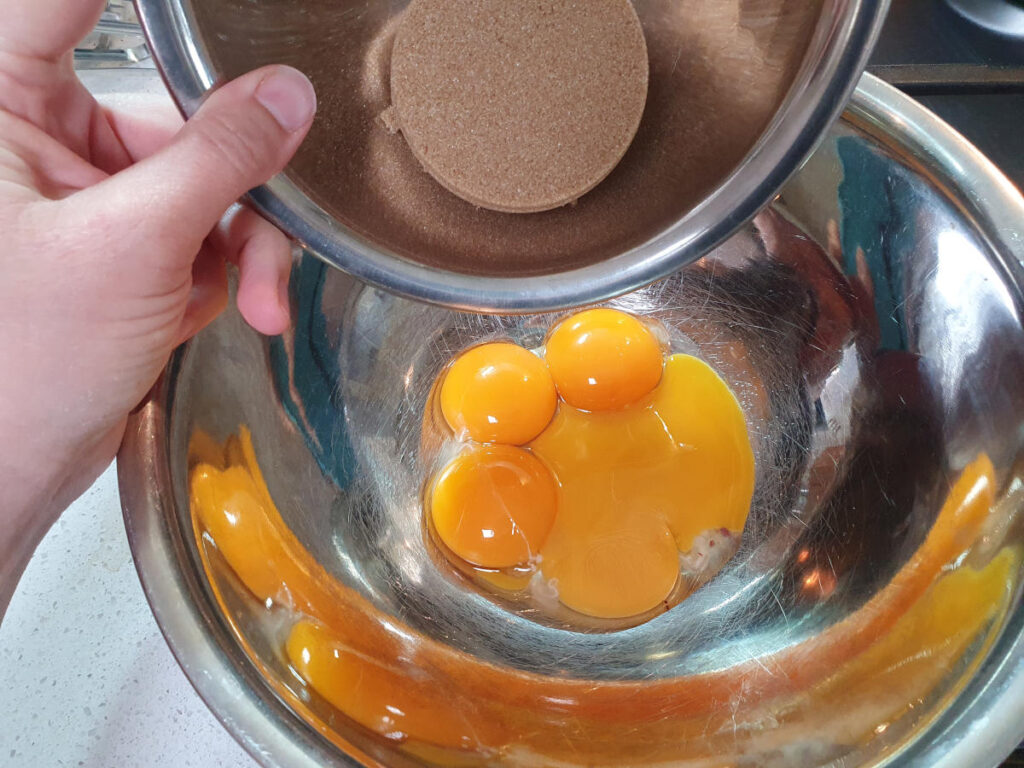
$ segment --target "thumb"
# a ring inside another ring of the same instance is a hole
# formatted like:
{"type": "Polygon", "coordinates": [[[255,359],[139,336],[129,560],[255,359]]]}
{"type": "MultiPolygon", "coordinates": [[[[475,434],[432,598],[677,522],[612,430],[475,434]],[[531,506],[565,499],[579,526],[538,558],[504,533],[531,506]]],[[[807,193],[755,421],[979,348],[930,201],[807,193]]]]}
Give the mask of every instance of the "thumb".
{"type": "Polygon", "coordinates": [[[204,238],[239,197],[269,179],[285,167],[307,134],[316,110],[316,97],[311,83],[300,71],[284,66],[269,66],[247,74],[217,89],[168,145],[155,154],[66,200],[77,198],[84,210],[119,219],[122,238],[124,211],[137,211],[140,217],[130,232],[148,252],[166,256],[179,252],[190,264],[204,238]]]}

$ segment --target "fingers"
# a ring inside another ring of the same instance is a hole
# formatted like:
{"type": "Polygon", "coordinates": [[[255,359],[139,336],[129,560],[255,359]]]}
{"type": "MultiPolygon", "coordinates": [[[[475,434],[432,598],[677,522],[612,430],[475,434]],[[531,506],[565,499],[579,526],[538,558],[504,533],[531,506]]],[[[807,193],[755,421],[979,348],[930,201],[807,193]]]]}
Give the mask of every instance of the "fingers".
{"type": "Polygon", "coordinates": [[[285,331],[290,323],[288,284],[292,259],[291,243],[280,231],[249,209],[239,207],[211,235],[202,247],[192,269],[192,287],[176,343],[181,343],[192,337],[216,318],[228,303],[228,291],[225,262],[237,263],[240,272],[237,301],[241,314],[254,329],[267,335],[276,335],[285,331]]]}
{"type": "Polygon", "coordinates": [[[175,346],[189,339],[215,319],[228,303],[228,287],[224,259],[213,245],[205,244],[193,264],[192,275],[192,285],[187,305],[180,326],[175,346]]]}
{"type": "Polygon", "coordinates": [[[188,261],[231,204],[250,189],[261,184],[283,169],[307,134],[317,106],[313,88],[303,74],[289,67],[273,66],[254,71],[218,89],[169,144],[155,154],[75,196],[82,207],[100,217],[112,215],[122,218],[124,210],[138,213],[130,234],[138,239],[135,244],[162,259],[172,250],[188,261]]]}
{"type": "Polygon", "coordinates": [[[104,0],[0,0],[0,18],[4,19],[0,27],[0,52],[33,58],[55,60],[67,53],[88,34],[99,19],[105,5],[104,0]]]}
{"type": "Polygon", "coordinates": [[[247,322],[256,330],[267,335],[277,335],[286,330],[290,322],[288,283],[292,261],[291,243],[280,231],[249,209],[239,208],[217,239],[217,244],[226,259],[239,265],[239,282],[236,300],[239,310],[247,322]]]}
{"type": "MultiPolygon", "coordinates": [[[[118,274],[121,290],[132,295],[159,295],[172,292],[192,275],[193,289],[181,330],[185,338],[205,325],[224,306],[223,259],[237,261],[240,271],[238,303],[243,316],[258,332],[278,334],[288,327],[287,281],[291,258],[289,244],[284,235],[249,211],[238,214],[224,232],[214,231],[226,210],[242,195],[282,170],[303,140],[313,120],[317,102],[311,84],[301,73],[289,67],[273,66],[254,71],[218,89],[169,143],[130,167],[61,201],[61,219],[67,230],[83,233],[95,246],[88,254],[101,274],[118,274]],[[220,260],[209,259],[212,251],[220,260]]],[[[163,144],[167,136],[155,131],[138,139],[140,155],[163,144]]]]}
{"type": "Polygon", "coordinates": [[[21,188],[32,197],[39,195],[53,199],[64,198],[83,188],[104,181],[106,175],[56,139],[42,133],[30,123],[0,112],[0,181],[11,183],[21,188]]]}
{"type": "Polygon", "coordinates": [[[107,122],[132,163],[138,162],[156,153],[172,143],[178,132],[182,129],[183,121],[177,109],[164,98],[144,97],[130,104],[130,111],[104,109],[104,114],[107,122]]]}

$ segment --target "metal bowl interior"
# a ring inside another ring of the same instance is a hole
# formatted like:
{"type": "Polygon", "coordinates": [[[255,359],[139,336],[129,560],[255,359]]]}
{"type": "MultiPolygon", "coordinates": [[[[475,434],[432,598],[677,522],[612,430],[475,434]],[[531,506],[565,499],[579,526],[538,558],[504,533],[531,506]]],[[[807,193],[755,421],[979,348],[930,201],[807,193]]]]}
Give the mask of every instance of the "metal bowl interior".
{"type": "MultiPolygon", "coordinates": [[[[678,345],[710,361],[738,394],[754,441],[758,484],[739,553],[696,594],[649,622],[622,629],[543,619],[475,590],[438,558],[422,528],[420,426],[433,378],[454,352],[488,338],[537,339],[559,315],[491,316],[465,314],[400,299],[305,257],[293,272],[293,330],[281,338],[262,340],[231,312],[178,352],[152,399],[132,421],[119,464],[129,536],[148,597],[175,653],[204,698],[243,744],[266,765],[417,765],[423,761],[358,726],[299,684],[281,654],[282,618],[272,619],[195,536],[188,493],[188,444],[199,430],[221,441],[245,426],[252,430],[257,458],[285,522],[321,565],[357,599],[351,622],[397,632],[414,649],[459,653],[502,674],[585,685],[576,703],[531,703],[560,746],[546,754],[536,732],[497,746],[487,765],[609,764],[760,765],[995,764],[1024,734],[1008,703],[1024,700],[1024,649],[1020,648],[1024,485],[1024,247],[1020,236],[1024,202],[1008,182],[956,134],[907,98],[867,77],[845,119],[769,208],[714,252],[668,278],[612,303],[670,326],[678,345]],[[665,705],[642,722],[605,723],[598,744],[564,711],[613,686],[631,685],[639,703],[670,690],[665,705]],[[973,524],[958,516],[949,489],[985,457],[992,462],[992,506],[973,524]],[[711,679],[732,682],[694,705],[692,692],[711,679]],[[674,720],[679,707],[694,709],[686,722],[674,720]]],[[[423,672],[407,660],[398,666],[411,679],[423,672]]]]}
{"type": "Polygon", "coordinates": [[[643,286],[706,253],[766,204],[837,117],[859,76],[885,13],[882,0],[739,0],[638,0],[635,4],[645,29],[651,64],[651,86],[640,132],[623,161],[607,180],[572,206],[541,214],[513,215],[481,210],[447,192],[424,172],[399,135],[390,135],[377,117],[389,106],[389,47],[406,2],[249,1],[138,0],[139,13],[157,61],[179,106],[190,115],[211,86],[262,64],[280,62],[294,65],[310,75],[319,93],[319,113],[312,132],[286,173],[251,194],[254,204],[317,255],[361,279],[400,294],[457,307],[485,310],[552,310],[600,300],[643,286]]]}

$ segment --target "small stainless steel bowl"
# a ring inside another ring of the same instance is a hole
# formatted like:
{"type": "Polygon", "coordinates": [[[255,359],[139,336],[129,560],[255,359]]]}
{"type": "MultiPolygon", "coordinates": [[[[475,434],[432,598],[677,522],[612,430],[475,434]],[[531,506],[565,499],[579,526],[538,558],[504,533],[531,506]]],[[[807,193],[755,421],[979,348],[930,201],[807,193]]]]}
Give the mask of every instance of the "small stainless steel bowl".
{"type": "MultiPolygon", "coordinates": [[[[480,316],[414,303],[366,285],[309,257],[296,263],[293,286],[294,329],[281,338],[262,339],[231,312],[177,352],[149,401],[132,417],[118,462],[128,535],[146,593],[174,653],[204,700],[245,747],[266,766],[417,765],[401,746],[375,737],[302,688],[282,657],[280,629],[215,556],[205,569],[189,506],[187,446],[200,431],[220,441],[247,425],[270,490],[292,532],[366,612],[377,611],[374,626],[415,649],[456,653],[497,673],[583,686],[578,698],[532,701],[531,715],[585,753],[565,712],[616,685],[628,685],[639,709],[674,685],[703,692],[706,680],[728,681],[727,688],[679,700],[633,724],[610,722],[601,734],[607,752],[585,755],[586,764],[651,764],[650,743],[630,741],[687,706],[703,713],[662,746],[659,765],[995,765],[1024,735],[1024,612],[1019,591],[1024,505],[1024,200],[1006,179],[962,138],[913,101],[867,76],[842,121],[766,212],[705,258],[615,304],[662,321],[719,370],[737,393],[750,427],[757,464],[756,494],[739,552],[715,578],[682,603],[647,623],[614,632],[545,620],[473,589],[434,555],[422,528],[420,429],[432,379],[452,354],[483,339],[504,335],[530,344],[557,316],[480,316]],[[951,485],[986,455],[994,468],[992,505],[972,524],[949,499],[951,485]],[[612,756],[626,744],[632,759],[612,756]]],[[[488,765],[552,765],[520,748],[537,730],[513,734],[488,765]]],[[[412,680],[429,671],[412,661],[397,667],[412,680]]],[[[506,692],[493,686],[481,704],[506,692]]]]}
{"type": "Polygon", "coordinates": [[[599,301],[641,287],[704,255],[767,204],[835,121],[862,71],[887,7],[885,0],[732,0],[635,0],[651,56],[651,84],[646,112],[634,145],[612,175],[575,205],[546,213],[520,216],[480,210],[450,194],[423,172],[400,136],[388,134],[377,118],[389,104],[388,65],[391,40],[405,2],[346,0],[215,0],[137,0],[138,11],[157,63],[184,114],[193,114],[210,88],[261,64],[289,63],[308,73],[318,90],[320,107],[312,132],[287,172],[250,194],[253,204],[316,255],[360,279],[396,294],[478,311],[545,311],[599,301]]]}

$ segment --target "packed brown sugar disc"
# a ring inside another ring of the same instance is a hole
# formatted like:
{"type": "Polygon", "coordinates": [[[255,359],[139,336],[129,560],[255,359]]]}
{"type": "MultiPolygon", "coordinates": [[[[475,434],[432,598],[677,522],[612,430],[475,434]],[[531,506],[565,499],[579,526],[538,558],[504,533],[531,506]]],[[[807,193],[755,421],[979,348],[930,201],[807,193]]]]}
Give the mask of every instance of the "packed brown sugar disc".
{"type": "Polygon", "coordinates": [[[514,214],[550,210],[574,201],[602,181],[622,158],[636,134],[646,102],[649,68],[645,41],[637,14],[628,0],[412,0],[401,22],[391,57],[392,120],[426,170],[449,191],[478,206],[514,214]]]}

